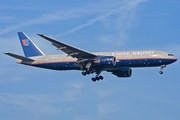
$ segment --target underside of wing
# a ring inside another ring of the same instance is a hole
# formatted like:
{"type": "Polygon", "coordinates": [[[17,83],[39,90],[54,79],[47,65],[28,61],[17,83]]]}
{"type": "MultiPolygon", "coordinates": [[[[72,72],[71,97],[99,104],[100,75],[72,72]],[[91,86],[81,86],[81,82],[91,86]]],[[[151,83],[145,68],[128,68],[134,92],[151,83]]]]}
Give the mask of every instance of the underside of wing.
{"type": "Polygon", "coordinates": [[[51,42],[53,46],[54,45],[58,50],[61,50],[67,54],[69,56],[75,57],[76,58],[80,60],[84,59],[97,57],[97,55],[91,53],[80,49],[64,43],[53,39],[42,34],[38,34],[38,35],[47,40],[51,42]]]}

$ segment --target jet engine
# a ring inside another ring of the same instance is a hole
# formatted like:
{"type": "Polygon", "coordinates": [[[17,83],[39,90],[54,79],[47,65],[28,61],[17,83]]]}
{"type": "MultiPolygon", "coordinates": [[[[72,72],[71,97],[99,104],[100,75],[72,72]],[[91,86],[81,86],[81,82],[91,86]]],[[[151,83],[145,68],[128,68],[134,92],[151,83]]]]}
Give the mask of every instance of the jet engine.
{"type": "Polygon", "coordinates": [[[96,60],[94,61],[94,65],[95,64],[102,66],[108,67],[109,66],[115,66],[116,64],[116,58],[113,56],[101,56],[96,60]]]}
{"type": "Polygon", "coordinates": [[[112,70],[112,74],[116,75],[118,77],[131,77],[132,73],[132,69],[128,68],[121,68],[121,69],[113,71],[112,70]]]}

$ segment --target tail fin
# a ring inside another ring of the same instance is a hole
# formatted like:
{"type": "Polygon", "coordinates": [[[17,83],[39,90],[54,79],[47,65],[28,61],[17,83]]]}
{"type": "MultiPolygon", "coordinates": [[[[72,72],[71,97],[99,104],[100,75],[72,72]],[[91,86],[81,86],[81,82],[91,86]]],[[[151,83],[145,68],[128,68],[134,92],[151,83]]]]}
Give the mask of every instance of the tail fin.
{"type": "Polygon", "coordinates": [[[44,53],[36,46],[24,32],[18,32],[18,35],[24,52],[24,55],[27,57],[37,56],[44,55],[44,53]]]}

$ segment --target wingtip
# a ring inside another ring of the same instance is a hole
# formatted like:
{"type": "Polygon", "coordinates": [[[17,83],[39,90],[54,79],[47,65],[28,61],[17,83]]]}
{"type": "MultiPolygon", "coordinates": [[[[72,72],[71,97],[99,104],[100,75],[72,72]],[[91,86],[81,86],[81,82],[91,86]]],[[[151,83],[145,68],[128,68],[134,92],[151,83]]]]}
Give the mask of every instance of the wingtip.
{"type": "Polygon", "coordinates": [[[10,52],[4,52],[4,54],[8,54],[10,52]]]}

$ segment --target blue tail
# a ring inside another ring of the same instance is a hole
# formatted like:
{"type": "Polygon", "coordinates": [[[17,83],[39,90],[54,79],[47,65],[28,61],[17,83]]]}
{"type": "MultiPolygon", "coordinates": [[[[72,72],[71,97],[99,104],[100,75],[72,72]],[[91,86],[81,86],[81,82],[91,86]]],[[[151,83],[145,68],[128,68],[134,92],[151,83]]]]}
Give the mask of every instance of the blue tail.
{"type": "Polygon", "coordinates": [[[44,53],[36,46],[24,32],[18,32],[18,35],[23,49],[25,57],[30,57],[44,55],[44,53]]]}

